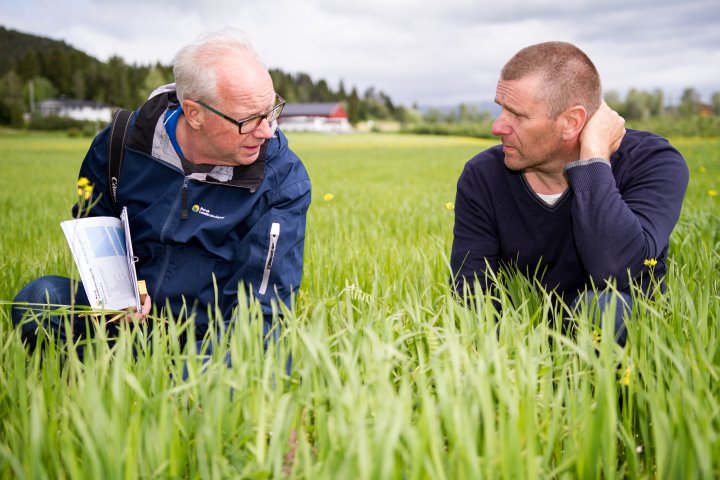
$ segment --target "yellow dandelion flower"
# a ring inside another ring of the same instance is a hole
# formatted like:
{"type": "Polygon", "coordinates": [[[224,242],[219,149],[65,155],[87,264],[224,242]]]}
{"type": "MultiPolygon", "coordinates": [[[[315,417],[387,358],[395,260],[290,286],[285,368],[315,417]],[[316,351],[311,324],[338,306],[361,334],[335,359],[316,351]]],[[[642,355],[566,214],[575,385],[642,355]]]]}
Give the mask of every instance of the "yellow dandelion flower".
{"type": "Polygon", "coordinates": [[[77,186],[79,189],[90,185],[90,184],[89,180],[85,177],[80,177],[77,182],[77,186]]]}
{"type": "Polygon", "coordinates": [[[718,192],[716,190],[712,189],[707,192],[710,197],[714,197],[718,195],[718,192]]]}
{"type": "Polygon", "coordinates": [[[323,197],[323,199],[325,202],[329,202],[333,200],[334,196],[334,195],[330,193],[326,193],[323,197]]]}
{"type": "Polygon", "coordinates": [[[627,367],[624,373],[623,379],[622,382],[626,386],[630,384],[631,367],[627,367]]]}
{"type": "Polygon", "coordinates": [[[645,259],[644,261],[644,265],[649,267],[653,267],[657,264],[657,260],[655,258],[651,258],[649,259],[645,259]]]}
{"type": "Polygon", "coordinates": [[[706,167],[704,165],[700,165],[699,168],[699,172],[701,173],[705,173],[706,171],[706,167]]]}
{"type": "Polygon", "coordinates": [[[445,205],[446,209],[449,210],[454,210],[454,203],[452,202],[447,202],[445,205]]]}

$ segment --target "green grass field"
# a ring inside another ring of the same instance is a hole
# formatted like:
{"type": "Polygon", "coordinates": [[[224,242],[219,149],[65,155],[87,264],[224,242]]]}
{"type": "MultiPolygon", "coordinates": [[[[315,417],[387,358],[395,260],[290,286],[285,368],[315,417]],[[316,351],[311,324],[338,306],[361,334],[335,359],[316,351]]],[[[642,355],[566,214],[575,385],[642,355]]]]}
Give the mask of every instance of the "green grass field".
{"type": "MultiPolygon", "coordinates": [[[[465,161],[494,141],[459,138],[380,134],[336,135],[290,134],[291,146],[306,163],[313,183],[313,203],[309,211],[303,281],[294,312],[288,312],[284,341],[263,353],[258,308],[242,308],[235,319],[237,332],[202,372],[197,357],[179,348],[178,335],[186,324],[168,319],[154,319],[169,326],[148,336],[126,328],[112,348],[100,341],[86,360],[79,363],[73,347],[49,346],[28,356],[10,322],[8,304],[0,306],[0,478],[448,478],[717,478],[720,474],[720,187],[720,139],[673,139],[691,167],[690,185],[680,222],[672,236],[667,295],[639,303],[629,323],[628,346],[620,350],[607,334],[597,338],[584,313],[577,314],[577,338],[567,339],[547,323],[552,301],[521,277],[509,276],[499,298],[504,310],[497,328],[488,299],[481,298],[473,308],[464,308],[452,298],[448,285],[453,218],[455,183],[465,161]],[[294,358],[292,375],[284,374],[282,358],[289,350],[294,358]],[[187,382],[177,380],[186,361],[191,369],[187,382]],[[229,351],[234,367],[228,370],[221,358],[229,351]]],[[[75,198],[75,180],[90,139],[3,131],[0,135],[0,299],[8,302],[27,281],[44,274],[76,275],[59,223],[68,217],[75,198]]]]}

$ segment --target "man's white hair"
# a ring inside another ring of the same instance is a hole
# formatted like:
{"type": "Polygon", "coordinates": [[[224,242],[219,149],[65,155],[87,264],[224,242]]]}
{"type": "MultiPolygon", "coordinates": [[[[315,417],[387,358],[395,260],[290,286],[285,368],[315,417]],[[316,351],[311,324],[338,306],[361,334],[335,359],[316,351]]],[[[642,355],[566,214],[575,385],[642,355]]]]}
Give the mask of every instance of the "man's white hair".
{"type": "Polygon", "coordinates": [[[181,103],[184,99],[201,100],[212,102],[218,100],[216,67],[229,55],[234,55],[240,53],[248,53],[261,64],[264,65],[264,63],[246,35],[240,30],[231,27],[227,27],[221,30],[201,34],[194,42],[180,49],[176,54],[173,60],[173,68],[178,98],[181,103]]]}

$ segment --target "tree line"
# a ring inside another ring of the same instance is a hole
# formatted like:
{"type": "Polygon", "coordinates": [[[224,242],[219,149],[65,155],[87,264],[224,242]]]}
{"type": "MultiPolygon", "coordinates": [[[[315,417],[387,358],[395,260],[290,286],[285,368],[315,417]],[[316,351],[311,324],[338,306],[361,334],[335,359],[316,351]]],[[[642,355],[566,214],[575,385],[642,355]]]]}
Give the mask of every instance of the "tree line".
{"type": "MultiPolygon", "coordinates": [[[[700,93],[694,87],[686,87],[677,103],[672,104],[665,101],[664,93],[659,89],[648,91],[630,89],[623,100],[617,91],[609,91],[603,96],[609,106],[625,118],[628,127],[652,131],[664,136],[688,136],[717,137],[720,133],[720,92],[712,93],[709,104],[702,103],[700,93]]],[[[427,110],[420,121],[404,126],[403,130],[411,133],[445,135],[457,135],[487,138],[493,138],[490,130],[494,118],[489,110],[462,103],[459,107],[448,110],[433,108],[427,110]]]]}
{"type": "MultiPolygon", "coordinates": [[[[0,27],[0,124],[16,126],[22,126],[27,113],[32,114],[38,102],[52,98],[60,98],[97,101],[111,106],[129,109],[134,108],[143,103],[150,92],[159,86],[173,81],[172,67],[158,63],[151,65],[127,64],[120,56],[113,56],[106,62],[102,62],[62,42],[10,30],[0,27]]],[[[372,87],[360,93],[354,85],[349,91],[342,80],[334,90],[324,79],[315,81],[306,73],[291,74],[278,69],[271,69],[270,73],[273,79],[276,91],[289,102],[341,102],[345,104],[351,123],[372,119],[383,119],[405,121],[409,113],[405,107],[395,105],[388,95],[372,87]]]]}
{"type": "Polygon", "coordinates": [[[624,100],[621,100],[619,92],[611,91],[605,94],[605,99],[609,106],[615,110],[627,120],[647,120],[654,117],[660,117],[666,115],[681,117],[720,115],[720,92],[716,92],[711,96],[710,104],[704,104],[698,91],[692,87],[686,87],[676,104],[669,105],[665,102],[664,93],[660,88],[650,91],[645,91],[634,89],[629,90],[624,100]]]}
{"type": "MultiPolygon", "coordinates": [[[[149,93],[158,86],[172,82],[172,67],[158,63],[151,65],[127,64],[120,56],[113,56],[106,62],[102,62],[62,42],[0,27],[0,125],[23,127],[29,114],[33,120],[41,121],[37,115],[33,116],[37,103],[45,99],[56,98],[91,100],[115,107],[130,109],[143,103],[149,93]]],[[[352,124],[366,120],[393,120],[414,131],[426,133],[445,133],[459,130],[475,136],[482,135],[492,118],[490,112],[475,105],[462,104],[457,108],[444,110],[431,108],[422,113],[414,106],[409,108],[395,104],[387,94],[372,87],[360,92],[354,85],[349,89],[341,79],[337,88],[331,87],[324,79],[314,80],[306,73],[287,73],[277,68],[269,70],[277,92],[290,103],[307,102],[342,102],[345,106],[352,124]]],[[[606,92],[605,98],[609,105],[629,121],[640,121],[715,116],[720,117],[720,92],[713,93],[710,104],[703,104],[699,94],[693,87],[687,87],[677,104],[668,106],[661,89],[646,91],[631,89],[623,99],[617,91],[606,92]]]]}

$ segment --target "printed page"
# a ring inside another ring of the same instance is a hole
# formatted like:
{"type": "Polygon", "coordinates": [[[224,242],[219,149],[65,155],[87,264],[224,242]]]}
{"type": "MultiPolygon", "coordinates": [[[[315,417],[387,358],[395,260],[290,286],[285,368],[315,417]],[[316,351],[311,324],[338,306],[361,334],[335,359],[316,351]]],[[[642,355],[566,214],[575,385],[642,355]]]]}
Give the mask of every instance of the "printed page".
{"type": "MultiPolygon", "coordinates": [[[[125,232],[120,220],[115,217],[90,217],[60,222],[79,271],[91,307],[100,309],[119,310],[138,305],[137,288],[128,267],[129,254],[125,239],[125,232]]],[[[134,263],[131,268],[134,272],[134,263]]]]}

